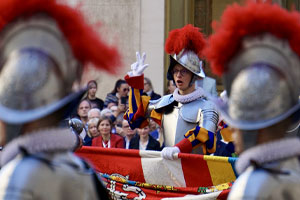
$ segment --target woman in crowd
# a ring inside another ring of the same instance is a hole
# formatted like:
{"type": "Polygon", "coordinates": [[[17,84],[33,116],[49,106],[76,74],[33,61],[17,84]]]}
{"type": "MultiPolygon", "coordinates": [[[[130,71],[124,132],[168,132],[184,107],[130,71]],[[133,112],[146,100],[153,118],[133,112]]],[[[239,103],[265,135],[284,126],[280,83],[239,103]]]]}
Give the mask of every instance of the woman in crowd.
{"type": "Polygon", "coordinates": [[[96,97],[97,87],[97,82],[94,80],[90,80],[87,85],[88,89],[88,92],[86,98],[87,99],[91,102],[92,108],[97,108],[101,110],[103,109],[104,104],[103,100],[96,97]]]}
{"type": "Polygon", "coordinates": [[[99,118],[93,118],[88,121],[88,130],[87,135],[84,139],[83,144],[85,146],[91,146],[92,144],[92,139],[99,136],[100,134],[97,128],[97,125],[99,121],[99,118]]]}
{"type": "Polygon", "coordinates": [[[112,133],[111,131],[112,131],[113,124],[110,118],[103,116],[99,121],[97,125],[98,130],[100,135],[92,140],[92,146],[95,146],[107,148],[124,148],[124,142],[122,137],[112,133]]]}
{"type": "Polygon", "coordinates": [[[126,104],[128,98],[129,87],[126,81],[122,79],[119,79],[115,84],[115,86],[112,92],[108,94],[107,95],[104,103],[104,107],[108,107],[109,104],[117,105],[119,104],[119,100],[123,100],[123,102],[121,101],[122,104],[126,104]],[[124,102],[125,100],[126,102],[124,102]]]}
{"type": "Polygon", "coordinates": [[[160,145],[160,143],[156,140],[150,135],[149,136],[150,130],[150,129],[149,125],[148,125],[141,129],[138,129],[138,134],[136,137],[132,138],[130,142],[129,149],[149,150],[154,150],[159,151],[161,150],[160,145]]]}

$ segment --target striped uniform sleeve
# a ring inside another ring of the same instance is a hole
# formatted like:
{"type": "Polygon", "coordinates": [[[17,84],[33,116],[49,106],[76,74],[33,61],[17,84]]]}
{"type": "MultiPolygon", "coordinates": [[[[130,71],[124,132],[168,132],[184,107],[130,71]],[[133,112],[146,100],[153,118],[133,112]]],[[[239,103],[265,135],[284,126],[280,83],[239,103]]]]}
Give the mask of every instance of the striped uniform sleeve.
{"type": "Polygon", "coordinates": [[[216,136],[214,133],[207,130],[206,129],[199,126],[196,126],[196,127],[188,131],[187,132],[184,137],[186,137],[184,139],[177,144],[176,145],[180,150],[181,152],[185,153],[189,153],[194,149],[202,145],[203,150],[204,154],[210,154],[215,152],[216,148],[216,136]]]}
{"type": "MultiPolygon", "coordinates": [[[[127,74],[125,77],[126,82],[128,83],[131,88],[130,87],[129,97],[128,104],[129,102],[129,107],[127,111],[125,112],[124,117],[129,123],[130,127],[133,129],[138,128],[142,128],[148,125],[149,123],[148,118],[149,116],[146,116],[146,112],[149,104],[150,98],[149,96],[142,96],[143,91],[144,87],[144,77],[143,75],[134,77],[129,77],[127,74]]],[[[149,117],[153,118],[153,120],[159,124],[161,123],[162,114],[158,113],[154,110],[152,110],[149,117]]]]}

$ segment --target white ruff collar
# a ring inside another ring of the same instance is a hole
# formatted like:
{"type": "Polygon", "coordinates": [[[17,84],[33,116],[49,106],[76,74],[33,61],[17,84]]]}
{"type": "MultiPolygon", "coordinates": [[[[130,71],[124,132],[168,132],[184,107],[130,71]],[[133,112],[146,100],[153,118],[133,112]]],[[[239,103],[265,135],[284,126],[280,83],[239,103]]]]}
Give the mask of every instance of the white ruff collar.
{"type": "Polygon", "coordinates": [[[181,95],[179,94],[179,90],[177,87],[174,91],[173,94],[174,99],[178,102],[183,104],[191,102],[199,98],[204,97],[205,97],[205,93],[202,88],[198,87],[200,88],[195,89],[193,92],[186,95],[181,95]]]}
{"type": "Polygon", "coordinates": [[[261,165],[274,161],[277,161],[282,159],[289,158],[296,156],[300,156],[300,140],[297,138],[289,138],[285,139],[277,140],[276,141],[263,144],[250,148],[241,154],[238,159],[236,165],[236,169],[238,173],[239,174],[240,174],[244,171],[251,165],[250,161],[253,160],[257,163],[261,165]]]}
{"type": "Polygon", "coordinates": [[[78,139],[76,135],[72,133],[70,129],[62,128],[54,128],[50,129],[45,129],[30,133],[19,137],[15,139],[6,145],[3,149],[0,159],[0,166],[4,165],[14,158],[16,155],[20,153],[20,147],[24,148],[29,154],[33,154],[43,152],[70,151],[74,150],[78,144],[78,139]]]}

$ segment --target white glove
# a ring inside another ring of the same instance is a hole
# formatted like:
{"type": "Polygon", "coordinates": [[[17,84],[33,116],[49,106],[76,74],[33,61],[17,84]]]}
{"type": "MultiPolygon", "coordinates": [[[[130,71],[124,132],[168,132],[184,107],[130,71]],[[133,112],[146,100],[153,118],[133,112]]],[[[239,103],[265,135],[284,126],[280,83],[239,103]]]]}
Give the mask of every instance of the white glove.
{"type": "Polygon", "coordinates": [[[140,54],[139,52],[136,52],[136,55],[137,61],[131,65],[131,67],[132,71],[129,71],[128,74],[130,77],[137,76],[139,76],[143,74],[144,70],[150,65],[148,64],[144,64],[144,63],[146,56],[145,51],[143,54],[141,59],[140,54]]]}
{"type": "Polygon", "coordinates": [[[162,152],[161,153],[161,154],[164,159],[173,160],[174,160],[176,154],[180,153],[180,149],[176,146],[172,147],[167,147],[163,148],[162,152]]]}

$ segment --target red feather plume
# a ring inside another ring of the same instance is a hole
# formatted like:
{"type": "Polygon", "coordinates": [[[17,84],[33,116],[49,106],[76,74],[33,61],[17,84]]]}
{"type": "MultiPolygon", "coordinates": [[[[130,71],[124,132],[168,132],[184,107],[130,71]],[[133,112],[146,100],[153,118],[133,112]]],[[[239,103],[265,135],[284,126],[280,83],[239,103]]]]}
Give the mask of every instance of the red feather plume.
{"type": "Polygon", "coordinates": [[[74,56],[84,65],[88,63],[93,63],[97,68],[106,70],[110,72],[117,72],[116,66],[117,67],[121,66],[120,55],[116,47],[109,46],[101,39],[92,26],[88,25],[85,21],[83,15],[78,11],[65,5],[59,4],[54,0],[0,0],[0,31],[8,24],[14,20],[21,17],[29,17],[37,13],[45,13],[53,18],[56,22],[71,46],[74,56]]]}
{"type": "Polygon", "coordinates": [[[202,50],[204,49],[206,42],[204,37],[199,28],[193,26],[193,25],[189,24],[180,29],[175,29],[169,32],[169,35],[166,41],[165,49],[168,54],[178,54],[183,49],[191,50],[195,52],[199,57],[202,57],[202,50]]]}
{"type": "Polygon", "coordinates": [[[218,75],[221,75],[228,70],[228,63],[240,48],[241,42],[244,37],[250,35],[254,36],[259,34],[268,32],[279,38],[288,40],[292,49],[300,56],[300,20],[299,13],[295,11],[289,12],[276,4],[264,3],[259,2],[257,3],[250,1],[244,7],[237,4],[236,3],[226,9],[221,18],[221,22],[216,28],[215,34],[212,35],[209,39],[209,45],[204,51],[204,53],[214,73],[218,75]]]}

